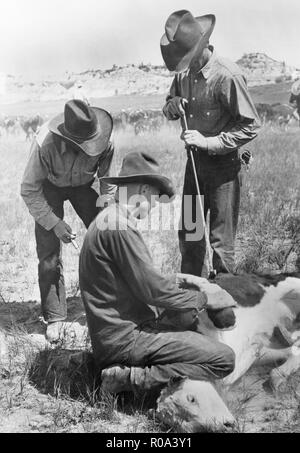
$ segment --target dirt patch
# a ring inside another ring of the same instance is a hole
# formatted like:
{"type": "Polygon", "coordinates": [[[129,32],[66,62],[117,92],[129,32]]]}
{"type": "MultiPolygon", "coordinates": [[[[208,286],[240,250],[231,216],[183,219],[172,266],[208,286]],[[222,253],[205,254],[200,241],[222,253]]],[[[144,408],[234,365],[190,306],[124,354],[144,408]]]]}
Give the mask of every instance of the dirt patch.
{"type": "MultiPolygon", "coordinates": [[[[101,394],[97,378],[86,364],[78,366],[70,366],[70,357],[77,351],[89,351],[90,347],[86,329],[84,309],[80,298],[68,299],[69,316],[65,342],[56,348],[50,348],[44,338],[45,327],[39,317],[39,306],[36,302],[16,303],[0,303],[1,328],[5,328],[8,334],[10,360],[7,372],[0,379],[0,432],[162,432],[167,429],[156,422],[155,417],[148,412],[149,407],[153,407],[153,402],[133,400],[125,394],[117,398],[101,394]]],[[[265,383],[270,370],[266,368],[254,368],[232,388],[223,392],[223,396],[238,422],[238,431],[243,432],[299,432],[300,373],[291,377],[286,386],[281,392],[275,395],[266,387],[265,383]]]]}

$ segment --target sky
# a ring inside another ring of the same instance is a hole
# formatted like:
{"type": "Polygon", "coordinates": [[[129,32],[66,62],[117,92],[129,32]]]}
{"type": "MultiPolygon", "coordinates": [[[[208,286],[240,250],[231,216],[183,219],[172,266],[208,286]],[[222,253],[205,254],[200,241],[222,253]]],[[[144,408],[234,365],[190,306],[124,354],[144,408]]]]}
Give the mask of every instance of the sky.
{"type": "Polygon", "coordinates": [[[220,55],[236,60],[247,52],[263,52],[275,59],[300,68],[300,0],[120,0],[0,0],[0,72],[36,76],[83,71],[88,69],[109,68],[114,64],[141,63],[163,64],[159,44],[167,17],[175,10],[188,9],[196,16],[211,13],[216,15],[216,24],[211,41],[220,55]]]}

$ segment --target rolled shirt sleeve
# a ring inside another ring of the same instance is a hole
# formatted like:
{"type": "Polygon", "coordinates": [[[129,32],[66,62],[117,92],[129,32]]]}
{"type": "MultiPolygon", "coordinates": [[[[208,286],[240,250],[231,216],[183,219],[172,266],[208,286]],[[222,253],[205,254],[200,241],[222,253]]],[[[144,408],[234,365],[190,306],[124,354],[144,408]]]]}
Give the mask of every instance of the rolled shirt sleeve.
{"type": "MultiPolygon", "coordinates": [[[[108,146],[106,151],[102,158],[99,162],[97,174],[98,178],[109,176],[115,149],[113,141],[111,141],[108,146]]],[[[116,187],[115,185],[109,184],[100,179],[100,197],[105,195],[105,199],[112,197],[115,193],[116,187]]]]}
{"type": "Polygon", "coordinates": [[[110,231],[108,235],[110,243],[109,246],[111,255],[114,261],[117,265],[121,274],[130,287],[131,291],[137,299],[146,304],[166,309],[181,311],[189,309],[194,309],[199,310],[206,304],[207,300],[206,295],[201,292],[181,289],[177,286],[175,276],[166,277],[157,272],[154,267],[147,248],[139,232],[130,228],[120,230],[110,231]]]}
{"type": "Polygon", "coordinates": [[[248,91],[245,78],[241,75],[233,75],[225,78],[220,82],[219,95],[220,102],[232,117],[232,121],[228,130],[224,130],[217,137],[207,137],[207,149],[210,154],[225,154],[244,145],[256,137],[260,125],[260,121],[256,109],[248,91]]]}
{"type": "Polygon", "coordinates": [[[37,223],[47,230],[51,230],[61,220],[54,213],[49,204],[48,204],[43,192],[43,182],[47,177],[46,170],[40,156],[40,148],[35,139],[32,145],[29,160],[25,169],[21,186],[21,195],[30,213],[34,218],[37,223]]]}

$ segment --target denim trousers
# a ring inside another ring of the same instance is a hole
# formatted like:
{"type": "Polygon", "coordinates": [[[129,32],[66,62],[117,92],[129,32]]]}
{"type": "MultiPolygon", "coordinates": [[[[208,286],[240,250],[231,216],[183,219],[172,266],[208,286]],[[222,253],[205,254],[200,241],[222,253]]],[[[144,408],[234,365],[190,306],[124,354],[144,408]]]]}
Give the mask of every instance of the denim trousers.
{"type": "MultiPolygon", "coordinates": [[[[61,255],[61,241],[58,239],[53,230],[48,231],[36,222],[35,227],[35,232],[38,260],[38,276],[41,299],[42,312],[44,319],[48,322],[63,321],[67,316],[67,309],[66,296],[63,272],[63,265],[61,255]]],[[[46,199],[56,216],[63,220],[64,214],[64,201],[69,200],[76,212],[87,228],[99,212],[96,203],[98,196],[96,192],[92,189],[91,184],[75,187],[58,187],[46,180],[43,185],[43,192],[46,199]]]]}
{"type": "Polygon", "coordinates": [[[126,345],[120,345],[120,353],[116,352],[112,353],[110,361],[101,367],[118,364],[131,367],[130,378],[132,386],[138,393],[147,390],[159,390],[173,378],[186,377],[195,380],[215,381],[228,375],[233,371],[235,362],[235,354],[230,347],[197,331],[166,328],[150,322],[149,325],[138,328],[134,332],[134,340],[126,345]]]}
{"type": "MultiPolygon", "coordinates": [[[[199,163],[199,152],[195,152],[194,156],[197,176],[201,195],[204,200],[204,216],[207,217],[208,210],[210,210],[210,225],[209,238],[213,253],[213,266],[217,273],[230,273],[234,271],[234,246],[238,222],[240,199],[240,190],[242,183],[241,167],[240,163],[219,167],[207,167],[199,163]]],[[[185,174],[182,202],[181,219],[181,227],[179,231],[179,245],[182,258],[181,271],[184,273],[207,277],[208,272],[205,265],[206,246],[203,227],[201,238],[197,235],[193,235],[197,228],[192,225],[203,225],[199,212],[199,208],[195,178],[190,158],[188,158],[185,174]]]]}

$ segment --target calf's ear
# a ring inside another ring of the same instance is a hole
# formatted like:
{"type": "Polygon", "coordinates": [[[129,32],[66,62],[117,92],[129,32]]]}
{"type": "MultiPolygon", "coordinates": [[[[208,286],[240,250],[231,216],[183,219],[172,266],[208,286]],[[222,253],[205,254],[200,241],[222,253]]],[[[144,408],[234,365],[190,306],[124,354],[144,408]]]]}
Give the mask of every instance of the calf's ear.
{"type": "Polygon", "coordinates": [[[172,389],[181,387],[186,379],[187,379],[187,377],[175,376],[176,377],[171,377],[168,384],[168,388],[172,389]]]}
{"type": "Polygon", "coordinates": [[[160,396],[161,397],[165,398],[172,394],[176,391],[181,389],[182,388],[184,383],[187,379],[187,377],[175,376],[173,377],[171,377],[169,381],[167,386],[162,389],[160,396]]]}

